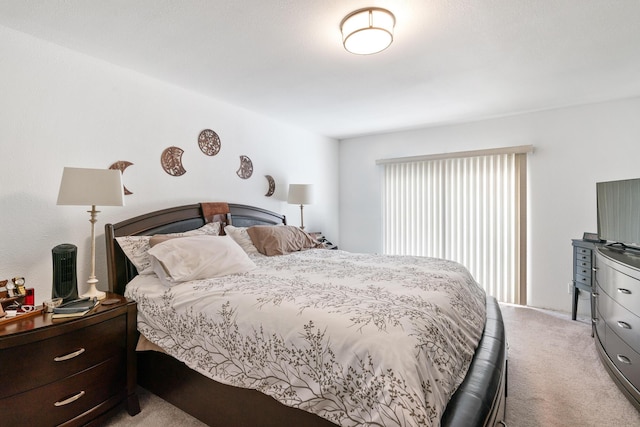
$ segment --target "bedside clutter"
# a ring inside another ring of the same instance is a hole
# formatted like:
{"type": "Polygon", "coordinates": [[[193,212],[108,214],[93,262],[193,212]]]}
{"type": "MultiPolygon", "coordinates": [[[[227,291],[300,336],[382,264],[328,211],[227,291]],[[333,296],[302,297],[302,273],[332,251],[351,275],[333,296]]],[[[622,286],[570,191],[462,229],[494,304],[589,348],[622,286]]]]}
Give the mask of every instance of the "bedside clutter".
{"type": "Polygon", "coordinates": [[[326,249],[332,249],[337,250],[338,246],[332,243],[324,236],[322,232],[310,232],[309,234],[316,239],[316,240],[324,245],[326,249]]]}

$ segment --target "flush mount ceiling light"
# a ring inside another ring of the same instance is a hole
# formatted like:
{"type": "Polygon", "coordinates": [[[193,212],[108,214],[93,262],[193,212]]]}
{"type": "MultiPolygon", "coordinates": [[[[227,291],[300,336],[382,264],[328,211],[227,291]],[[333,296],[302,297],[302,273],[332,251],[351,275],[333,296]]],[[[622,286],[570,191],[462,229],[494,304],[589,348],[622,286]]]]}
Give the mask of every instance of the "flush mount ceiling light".
{"type": "Polygon", "coordinates": [[[342,21],[340,25],[343,40],[343,44],[346,50],[352,53],[365,55],[377,53],[387,48],[393,40],[393,31],[395,24],[395,17],[391,12],[385,9],[372,7],[357,10],[346,16],[342,21]]]}

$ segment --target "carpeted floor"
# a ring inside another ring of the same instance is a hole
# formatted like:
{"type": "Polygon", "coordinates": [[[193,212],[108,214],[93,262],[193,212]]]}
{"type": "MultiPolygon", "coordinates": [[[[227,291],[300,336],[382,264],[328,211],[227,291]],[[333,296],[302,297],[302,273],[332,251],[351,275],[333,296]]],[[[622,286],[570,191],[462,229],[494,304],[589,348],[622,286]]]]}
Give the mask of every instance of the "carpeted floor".
{"type": "MultiPolygon", "coordinates": [[[[508,394],[506,420],[508,427],[625,427],[640,426],[640,414],[623,395],[609,376],[597,355],[588,318],[572,322],[567,314],[510,305],[501,305],[509,344],[508,394]]],[[[107,425],[113,427],[146,426],[204,426],[200,422],[145,390],[139,389],[142,412],[131,418],[124,410],[109,420],[107,425]]]]}
{"type": "Polygon", "coordinates": [[[510,305],[501,305],[509,344],[508,391],[506,420],[509,427],[563,426],[568,427],[613,427],[640,426],[640,414],[621,392],[610,377],[599,358],[591,333],[591,326],[589,318],[573,322],[567,314],[510,305]]]}

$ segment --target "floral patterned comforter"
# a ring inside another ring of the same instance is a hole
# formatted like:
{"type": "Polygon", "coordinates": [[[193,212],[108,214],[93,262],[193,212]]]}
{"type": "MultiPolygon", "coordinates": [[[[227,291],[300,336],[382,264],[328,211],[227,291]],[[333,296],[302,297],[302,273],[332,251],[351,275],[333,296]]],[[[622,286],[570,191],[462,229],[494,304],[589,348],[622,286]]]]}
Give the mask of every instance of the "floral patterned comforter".
{"type": "Polygon", "coordinates": [[[259,268],[248,273],[185,283],[171,287],[163,286],[155,275],[137,276],[127,287],[126,296],[138,302],[138,328],[145,337],[193,369],[221,383],[258,390],[273,397],[284,404],[317,414],[341,426],[422,426],[437,425],[449,399],[464,378],[483,330],[485,318],[485,294],[464,267],[452,261],[420,257],[355,254],[342,251],[317,249],[280,256],[250,255],[259,268]]]}

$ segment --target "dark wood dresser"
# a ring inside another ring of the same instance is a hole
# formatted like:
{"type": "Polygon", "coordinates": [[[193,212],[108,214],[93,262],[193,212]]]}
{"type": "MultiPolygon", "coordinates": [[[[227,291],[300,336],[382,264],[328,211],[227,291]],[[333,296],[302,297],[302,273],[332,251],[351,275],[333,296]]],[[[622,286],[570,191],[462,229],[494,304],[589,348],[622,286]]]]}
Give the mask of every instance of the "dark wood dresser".
{"type": "Polygon", "coordinates": [[[61,425],[70,426],[96,424],[112,409],[124,404],[131,415],[137,414],[140,410],[136,389],[136,375],[135,348],[137,336],[136,329],[136,304],[119,295],[107,293],[107,299],[119,299],[117,303],[110,305],[100,305],[82,318],[52,319],[50,314],[42,313],[0,325],[0,363],[3,373],[0,385],[0,416],[3,425],[48,426],[61,425]]]}

